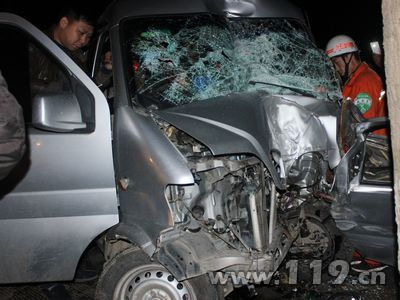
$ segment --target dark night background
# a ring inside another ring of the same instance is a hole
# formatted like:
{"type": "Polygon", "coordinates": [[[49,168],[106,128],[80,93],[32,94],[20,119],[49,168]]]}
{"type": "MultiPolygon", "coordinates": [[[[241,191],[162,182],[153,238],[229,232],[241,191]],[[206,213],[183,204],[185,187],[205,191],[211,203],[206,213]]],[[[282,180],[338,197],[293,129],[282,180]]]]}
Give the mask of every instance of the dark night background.
{"type": "MultiPolygon", "coordinates": [[[[316,42],[319,47],[324,49],[327,42],[332,36],[339,34],[347,34],[354,38],[362,51],[361,54],[364,59],[369,60],[370,53],[369,46],[369,42],[375,40],[382,42],[382,25],[381,0],[348,0],[320,1],[298,0],[291,0],[296,4],[304,9],[307,13],[316,42]]],[[[13,12],[24,17],[41,29],[46,29],[51,23],[58,8],[63,3],[59,0],[50,5],[44,1],[26,2],[15,0],[0,0],[0,11],[4,11],[13,12]]],[[[82,1],[72,0],[68,3],[76,3],[82,7],[88,8],[97,17],[112,0],[82,1]]]]}
{"type": "Polygon", "coordinates": [[[305,9],[308,15],[312,30],[318,46],[324,49],[327,42],[333,36],[339,34],[345,34],[351,36],[357,43],[366,56],[369,56],[369,41],[377,41],[382,42],[383,38],[383,25],[381,9],[382,4],[382,0],[340,0],[322,1],[292,0],[292,2],[305,9]]]}

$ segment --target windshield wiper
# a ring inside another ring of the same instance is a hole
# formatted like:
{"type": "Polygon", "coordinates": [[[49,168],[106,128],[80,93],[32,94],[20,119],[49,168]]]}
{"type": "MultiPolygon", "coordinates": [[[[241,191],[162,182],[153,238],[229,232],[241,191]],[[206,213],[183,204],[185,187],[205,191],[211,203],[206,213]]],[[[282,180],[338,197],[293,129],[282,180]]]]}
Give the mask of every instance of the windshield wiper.
{"type": "Polygon", "coordinates": [[[315,95],[311,94],[311,93],[304,89],[278,84],[267,82],[259,81],[255,81],[251,80],[251,81],[247,82],[252,85],[261,84],[273,86],[287,89],[291,90],[295,92],[304,96],[313,97],[315,97],[315,95]]]}

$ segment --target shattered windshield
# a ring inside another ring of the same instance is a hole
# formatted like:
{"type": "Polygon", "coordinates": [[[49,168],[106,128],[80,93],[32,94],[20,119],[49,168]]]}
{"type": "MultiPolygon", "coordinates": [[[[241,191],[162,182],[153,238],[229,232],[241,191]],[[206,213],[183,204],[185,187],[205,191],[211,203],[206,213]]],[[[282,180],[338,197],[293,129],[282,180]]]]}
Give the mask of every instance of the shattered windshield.
{"type": "Polygon", "coordinates": [[[316,47],[302,27],[296,21],[281,19],[235,19],[231,20],[221,17],[205,15],[201,16],[136,19],[128,22],[125,32],[126,50],[130,60],[129,85],[132,95],[137,95],[137,101],[146,106],[153,105],[159,108],[186,104],[195,101],[203,101],[218,96],[227,95],[236,92],[263,90],[271,94],[311,96],[322,99],[333,99],[340,98],[339,85],[327,56],[316,47]]]}

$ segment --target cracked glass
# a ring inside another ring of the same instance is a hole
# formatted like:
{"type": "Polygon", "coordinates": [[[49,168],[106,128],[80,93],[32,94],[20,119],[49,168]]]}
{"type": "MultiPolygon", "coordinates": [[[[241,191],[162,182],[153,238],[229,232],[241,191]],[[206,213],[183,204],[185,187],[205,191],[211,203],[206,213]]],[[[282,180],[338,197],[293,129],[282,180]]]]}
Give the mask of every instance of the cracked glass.
{"type": "Polygon", "coordinates": [[[301,25],[294,20],[276,19],[244,19],[236,18],[231,20],[218,16],[204,15],[202,16],[136,19],[127,22],[125,29],[125,36],[127,56],[130,60],[129,85],[135,100],[146,106],[152,105],[159,108],[181,105],[196,101],[202,101],[233,93],[263,90],[270,94],[311,96],[319,99],[334,100],[341,98],[339,83],[329,60],[322,50],[317,48],[301,25]]]}

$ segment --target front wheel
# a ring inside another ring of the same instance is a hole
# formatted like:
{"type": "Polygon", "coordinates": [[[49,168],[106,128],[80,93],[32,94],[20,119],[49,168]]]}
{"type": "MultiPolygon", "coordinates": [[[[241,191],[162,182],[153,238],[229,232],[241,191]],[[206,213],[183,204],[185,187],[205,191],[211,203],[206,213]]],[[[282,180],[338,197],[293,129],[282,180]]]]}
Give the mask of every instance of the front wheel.
{"type": "Polygon", "coordinates": [[[333,260],[335,252],[335,241],[336,241],[334,233],[336,228],[333,220],[329,218],[323,222],[311,217],[306,218],[301,226],[298,238],[294,242],[289,252],[295,257],[306,259],[321,260],[323,268],[325,267],[333,260]]]}
{"type": "Polygon", "coordinates": [[[97,300],[129,300],[137,299],[186,300],[211,299],[218,299],[217,288],[211,285],[207,276],[205,275],[179,282],[172,274],[159,263],[150,261],[149,257],[142,251],[136,248],[130,248],[117,255],[107,263],[97,284],[95,298],[97,300]]]}

